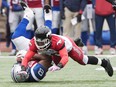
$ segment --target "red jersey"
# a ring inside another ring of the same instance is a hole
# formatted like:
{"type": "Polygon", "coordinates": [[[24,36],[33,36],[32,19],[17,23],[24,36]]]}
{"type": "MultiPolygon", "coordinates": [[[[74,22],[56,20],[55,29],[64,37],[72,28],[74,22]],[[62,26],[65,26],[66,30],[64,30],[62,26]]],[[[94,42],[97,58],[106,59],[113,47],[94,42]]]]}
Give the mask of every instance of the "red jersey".
{"type": "Polygon", "coordinates": [[[24,0],[28,5],[30,8],[35,8],[42,7],[42,0],[24,0]]]}
{"type": "Polygon", "coordinates": [[[59,6],[59,0],[51,0],[51,4],[52,8],[54,6],[59,6]]]}
{"type": "Polygon", "coordinates": [[[113,14],[111,13],[115,13],[114,12],[113,8],[111,4],[105,0],[96,0],[95,5],[95,13],[99,15],[104,15],[102,16],[113,14]]]}
{"type": "MultiPolygon", "coordinates": [[[[80,48],[78,48],[74,42],[74,41],[69,38],[59,35],[52,34],[51,43],[51,45],[49,49],[51,49],[56,52],[57,55],[53,55],[53,59],[56,60],[58,60],[58,63],[61,63],[64,67],[65,65],[68,61],[68,56],[69,56],[76,61],[77,61],[83,64],[82,60],[83,58],[83,53],[80,48]],[[59,57],[55,57],[58,55],[59,55],[59,57]]],[[[22,66],[23,65],[26,67],[29,61],[35,54],[36,53],[38,53],[39,52],[40,54],[39,50],[36,45],[34,39],[35,41],[34,37],[30,42],[30,46],[29,50],[26,55],[22,62],[22,66]]]]}

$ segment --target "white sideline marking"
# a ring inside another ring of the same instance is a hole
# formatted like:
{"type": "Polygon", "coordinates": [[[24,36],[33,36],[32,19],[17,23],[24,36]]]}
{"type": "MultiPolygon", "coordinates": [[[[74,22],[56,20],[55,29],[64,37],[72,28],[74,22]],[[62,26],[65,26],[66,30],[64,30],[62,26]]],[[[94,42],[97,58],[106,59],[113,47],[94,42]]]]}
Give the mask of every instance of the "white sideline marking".
{"type": "Polygon", "coordinates": [[[0,56],[0,58],[16,58],[16,56],[0,56]]]}
{"type": "MultiPolygon", "coordinates": [[[[100,67],[101,68],[97,68],[94,70],[101,71],[106,70],[104,68],[100,67]]],[[[116,71],[116,67],[113,67],[113,70],[116,71]]]]}
{"type": "MultiPolygon", "coordinates": [[[[109,58],[116,57],[116,55],[90,55],[88,56],[92,56],[104,58],[109,58]]],[[[17,58],[14,56],[4,56],[0,55],[0,58],[17,58]]]]}
{"type": "Polygon", "coordinates": [[[116,57],[116,55],[89,55],[91,56],[100,57],[105,58],[103,57],[109,58],[116,57]]]}

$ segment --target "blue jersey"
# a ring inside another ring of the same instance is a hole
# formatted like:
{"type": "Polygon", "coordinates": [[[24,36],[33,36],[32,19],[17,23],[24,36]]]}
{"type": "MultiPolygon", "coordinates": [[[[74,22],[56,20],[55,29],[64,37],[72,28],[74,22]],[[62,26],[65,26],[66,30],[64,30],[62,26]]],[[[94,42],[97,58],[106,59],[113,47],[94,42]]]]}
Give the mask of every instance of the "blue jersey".
{"type": "Polygon", "coordinates": [[[28,82],[37,82],[41,80],[45,77],[47,71],[46,70],[44,66],[38,63],[35,64],[30,68],[28,72],[29,73],[29,77],[27,81],[28,82]]]}

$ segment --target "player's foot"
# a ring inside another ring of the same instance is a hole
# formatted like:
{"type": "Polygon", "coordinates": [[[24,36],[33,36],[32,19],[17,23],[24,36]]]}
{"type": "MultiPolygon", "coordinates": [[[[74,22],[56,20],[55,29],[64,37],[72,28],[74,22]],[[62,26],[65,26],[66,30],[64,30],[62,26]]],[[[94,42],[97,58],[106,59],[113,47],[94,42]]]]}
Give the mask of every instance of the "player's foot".
{"type": "Polygon", "coordinates": [[[110,77],[113,76],[113,69],[109,59],[104,59],[101,61],[106,61],[106,66],[103,66],[105,70],[110,77]]]}
{"type": "Polygon", "coordinates": [[[87,46],[83,46],[82,49],[83,52],[86,56],[88,54],[88,50],[87,46]]]}
{"type": "Polygon", "coordinates": [[[10,52],[9,56],[15,56],[17,51],[14,49],[10,52]]]}
{"type": "Polygon", "coordinates": [[[43,8],[46,13],[49,13],[50,9],[51,11],[51,6],[47,5],[46,4],[43,8]]]}
{"type": "Polygon", "coordinates": [[[84,44],[80,38],[78,38],[73,41],[75,42],[77,46],[83,47],[84,45],[84,44]]]}
{"type": "Polygon", "coordinates": [[[109,52],[110,52],[111,55],[115,55],[116,53],[116,52],[115,48],[110,48],[109,52]]]}
{"type": "Polygon", "coordinates": [[[95,55],[102,55],[103,53],[103,49],[98,47],[99,46],[95,46],[94,52],[95,50],[95,55]]]}

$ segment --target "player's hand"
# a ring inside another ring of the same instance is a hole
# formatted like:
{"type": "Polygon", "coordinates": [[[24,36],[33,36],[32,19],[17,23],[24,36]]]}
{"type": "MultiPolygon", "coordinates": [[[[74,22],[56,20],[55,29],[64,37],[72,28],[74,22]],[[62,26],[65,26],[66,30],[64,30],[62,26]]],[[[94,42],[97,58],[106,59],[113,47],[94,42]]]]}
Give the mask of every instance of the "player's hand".
{"type": "Polygon", "coordinates": [[[82,15],[83,14],[79,14],[75,17],[77,17],[77,21],[78,23],[82,21],[81,17],[82,15]]]}
{"type": "Polygon", "coordinates": [[[47,13],[49,13],[51,9],[51,6],[49,5],[45,5],[44,7],[44,11],[47,13]]]}
{"type": "Polygon", "coordinates": [[[26,67],[22,65],[21,66],[21,71],[26,71],[26,67]]]}
{"type": "Polygon", "coordinates": [[[22,76],[21,77],[24,81],[28,79],[29,75],[26,71],[21,71],[17,73],[19,74],[18,75],[22,76]]]}
{"type": "Polygon", "coordinates": [[[63,19],[65,19],[65,15],[64,12],[61,12],[61,19],[65,20],[63,19]]]}
{"type": "Polygon", "coordinates": [[[48,69],[48,70],[52,72],[60,70],[61,68],[55,65],[54,65],[52,66],[48,69]]]}

